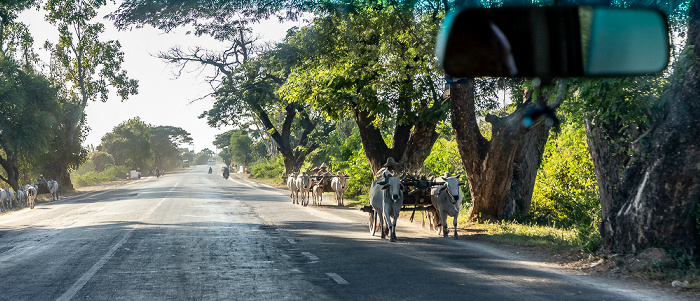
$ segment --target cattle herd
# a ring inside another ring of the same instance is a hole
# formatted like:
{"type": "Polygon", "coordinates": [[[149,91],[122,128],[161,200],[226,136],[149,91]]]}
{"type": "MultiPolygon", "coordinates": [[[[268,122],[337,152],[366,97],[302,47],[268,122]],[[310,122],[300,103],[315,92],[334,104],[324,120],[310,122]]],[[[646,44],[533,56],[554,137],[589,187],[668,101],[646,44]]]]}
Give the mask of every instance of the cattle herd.
{"type": "Polygon", "coordinates": [[[50,195],[52,201],[58,200],[58,195],[59,185],[57,181],[53,180],[49,180],[44,182],[37,182],[25,185],[19,188],[16,193],[11,190],[0,189],[0,212],[5,212],[13,208],[21,208],[28,207],[33,210],[35,204],[36,198],[39,193],[40,187],[44,188],[50,195]]]}
{"type": "Polygon", "coordinates": [[[313,205],[320,206],[323,199],[323,192],[333,192],[338,206],[344,206],[344,194],[347,188],[348,176],[339,172],[335,175],[328,174],[323,176],[312,175],[306,172],[299,173],[295,172],[287,176],[287,186],[290,190],[290,198],[293,204],[300,204],[307,207],[310,199],[313,200],[313,205]]]}
{"type": "MultiPolygon", "coordinates": [[[[406,209],[405,205],[413,205],[409,196],[408,204],[404,204],[404,196],[416,190],[415,180],[410,181],[385,174],[384,176],[372,182],[369,193],[370,211],[370,229],[375,218],[378,222],[377,228],[381,228],[381,238],[389,237],[390,241],[396,241],[395,227],[401,210],[406,209]]],[[[430,195],[430,202],[425,209],[428,213],[431,228],[435,229],[436,233],[447,237],[449,233],[447,221],[448,216],[453,216],[454,238],[458,239],[457,224],[460,209],[463,199],[463,193],[460,186],[464,184],[455,176],[450,176],[448,172],[443,176],[434,178],[429,181],[429,185],[425,193],[430,195]]],[[[321,205],[323,192],[333,192],[338,206],[344,206],[344,194],[348,184],[348,176],[338,172],[334,175],[330,174],[319,176],[305,172],[295,173],[289,174],[286,182],[290,192],[290,198],[293,204],[309,205],[309,199],[316,205],[321,205]]]]}

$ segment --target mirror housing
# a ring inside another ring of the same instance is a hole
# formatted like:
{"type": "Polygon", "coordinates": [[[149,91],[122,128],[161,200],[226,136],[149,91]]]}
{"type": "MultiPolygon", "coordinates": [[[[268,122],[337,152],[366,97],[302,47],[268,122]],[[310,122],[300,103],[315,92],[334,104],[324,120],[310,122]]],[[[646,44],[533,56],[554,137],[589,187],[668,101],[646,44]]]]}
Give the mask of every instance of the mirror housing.
{"type": "Polygon", "coordinates": [[[645,75],[659,72],[665,69],[669,60],[669,41],[668,26],[665,15],[657,10],[645,8],[624,8],[580,6],[556,7],[469,8],[450,13],[445,19],[436,48],[439,64],[450,77],[471,77],[492,76],[553,78],[559,77],[645,75]]]}

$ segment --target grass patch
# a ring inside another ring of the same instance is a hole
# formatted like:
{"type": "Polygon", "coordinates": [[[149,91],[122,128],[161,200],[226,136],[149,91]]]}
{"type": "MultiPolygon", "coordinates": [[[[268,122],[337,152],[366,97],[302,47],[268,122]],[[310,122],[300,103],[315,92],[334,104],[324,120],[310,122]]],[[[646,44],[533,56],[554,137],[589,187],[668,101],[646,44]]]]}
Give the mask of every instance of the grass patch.
{"type": "Polygon", "coordinates": [[[495,242],[519,246],[538,247],[542,247],[557,251],[579,252],[583,249],[584,243],[576,230],[561,229],[531,224],[521,224],[509,222],[497,222],[495,223],[477,223],[471,224],[468,228],[489,236],[489,238],[495,242]]]}

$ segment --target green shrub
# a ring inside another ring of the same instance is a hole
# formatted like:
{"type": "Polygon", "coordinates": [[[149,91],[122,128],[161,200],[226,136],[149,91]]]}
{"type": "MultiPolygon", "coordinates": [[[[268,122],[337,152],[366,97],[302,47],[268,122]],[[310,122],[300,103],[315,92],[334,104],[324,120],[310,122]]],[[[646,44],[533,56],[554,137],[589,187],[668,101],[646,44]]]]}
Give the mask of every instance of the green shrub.
{"type": "Polygon", "coordinates": [[[99,184],[113,181],[126,179],[126,174],[131,171],[128,167],[122,166],[108,165],[103,172],[89,171],[82,174],[76,175],[73,176],[72,181],[76,188],[86,186],[99,184]]]}
{"type": "Polygon", "coordinates": [[[368,194],[370,185],[374,179],[369,164],[365,155],[364,150],[358,148],[348,160],[349,166],[345,171],[349,175],[348,188],[346,191],[345,196],[349,198],[353,198],[368,194]]]}
{"type": "Polygon", "coordinates": [[[585,131],[580,124],[571,123],[562,125],[560,133],[552,133],[553,136],[546,145],[541,166],[538,172],[534,190],[530,215],[531,220],[539,224],[547,224],[574,230],[582,241],[587,249],[595,249],[600,242],[598,227],[601,218],[600,205],[594,168],[586,141],[585,131]]]}
{"type": "Polygon", "coordinates": [[[255,178],[262,179],[260,178],[271,179],[282,179],[284,172],[284,160],[281,154],[277,154],[269,158],[264,158],[260,159],[253,163],[248,166],[248,170],[251,178],[255,178]]]}

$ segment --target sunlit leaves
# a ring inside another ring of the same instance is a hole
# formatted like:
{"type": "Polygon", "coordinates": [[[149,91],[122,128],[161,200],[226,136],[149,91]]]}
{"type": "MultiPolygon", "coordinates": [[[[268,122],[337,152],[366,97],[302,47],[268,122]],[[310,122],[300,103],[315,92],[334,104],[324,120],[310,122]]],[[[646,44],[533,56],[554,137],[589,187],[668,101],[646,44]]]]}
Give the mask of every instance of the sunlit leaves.
{"type": "Polygon", "coordinates": [[[127,77],[126,72],[120,67],[124,60],[124,54],[120,51],[121,46],[118,41],[112,41],[100,42],[100,36],[105,30],[104,25],[100,23],[90,23],[97,15],[97,9],[106,4],[106,0],[50,0],[43,6],[47,12],[46,20],[57,27],[59,34],[58,42],[54,45],[47,42],[44,46],[50,50],[65,73],[65,81],[69,82],[73,88],[68,90],[71,99],[80,104],[81,110],[85,107],[88,100],[96,100],[107,101],[110,86],[117,89],[117,93],[122,100],[126,100],[129,95],[137,94],[138,82],[127,77]]]}
{"type": "Polygon", "coordinates": [[[533,194],[532,207],[530,213],[531,218],[545,224],[554,222],[563,227],[579,226],[585,228],[597,225],[600,221],[600,209],[595,172],[586,141],[583,125],[575,123],[567,123],[562,126],[560,133],[552,133],[543,155],[541,168],[538,172],[533,194]]]}

